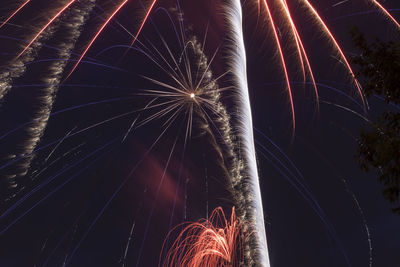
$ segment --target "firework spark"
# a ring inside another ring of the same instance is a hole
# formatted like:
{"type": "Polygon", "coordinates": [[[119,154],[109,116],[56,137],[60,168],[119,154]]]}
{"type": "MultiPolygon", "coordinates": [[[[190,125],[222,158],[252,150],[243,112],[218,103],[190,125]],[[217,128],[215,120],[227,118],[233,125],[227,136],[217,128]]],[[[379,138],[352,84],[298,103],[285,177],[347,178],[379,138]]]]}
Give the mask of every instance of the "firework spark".
{"type": "MultiPolygon", "coordinates": [[[[204,219],[197,222],[190,223],[186,223],[187,225],[180,233],[168,251],[165,261],[162,264],[160,256],[159,266],[180,266],[195,267],[202,266],[206,267],[223,266],[241,266],[243,263],[243,241],[242,230],[243,224],[236,216],[234,206],[232,209],[230,220],[227,219],[221,207],[214,209],[209,220],[204,219]]],[[[168,248],[163,248],[163,250],[168,248]]]]}
{"type": "MultiPolygon", "coordinates": [[[[164,61],[165,67],[151,59],[159,67],[169,75],[177,84],[172,85],[150,78],[146,78],[164,89],[161,90],[146,90],[145,95],[154,97],[143,110],[163,108],[142,121],[134,120],[127,134],[136,123],[135,129],[151,121],[169,115],[165,125],[170,125],[184,111],[188,114],[185,141],[191,136],[193,121],[193,114],[199,115],[202,121],[201,125],[211,137],[213,144],[221,158],[221,164],[226,170],[227,176],[231,179],[230,190],[234,195],[239,219],[254,226],[257,231],[244,246],[244,256],[250,265],[269,266],[269,262],[257,168],[252,127],[252,119],[246,73],[246,56],[242,28],[242,9],[240,0],[230,0],[225,6],[226,16],[229,28],[229,59],[230,72],[233,78],[235,98],[240,114],[235,126],[231,128],[231,120],[224,106],[220,101],[220,91],[231,89],[230,87],[219,89],[209,69],[212,61],[202,60],[197,71],[203,73],[193,79],[187,52],[193,46],[193,51],[200,51],[195,39],[185,43],[182,54],[183,58],[184,70],[181,69],[182,59],[173,58],[173,64],[168,63],[159,51],[154,52],[164,61]],[[210,126],[212,122],[216,126],[226,143],[225,147],[219,143],[210,126]],[[168,99],[163,102],[155,103],[158,99],[168,99]],[[237,140],[241,147],[234,145],[237,140]],[[237,131],[238,137],[232,133],[237,131]],[[208,111],[214,114],[209,116],[208,111]],[[224,156],[225,149],[228,153],[224,156]],[[238,158],[238,154],[244,158],[238,158]]],[[[293,134],[295,130],[296,120],[294,99],[288,69],[288,62],[276,22],[283,17],[291,34],[291,40],[295,45],[304,80],[309,76],[314,87],[315,95],[318,101],[317,85],[307,51],[293,17],[291,8],[286,0],[255,0],[250,3],[257,5],[258,15],[263,14],[271,29],[285,79],[289,97],[293,134]],[[281,8],[278,19],[271,7],[278,4],[281,8]]],[[[66,11],[75,8],[72,14],[77,14],[79,9],[86,10],[83,15],[79,13],[80,18],[90,15],[95,0],[83,2],[75,0],[62,1],[64,2],[51,17],[27,43],[15,59],[0,76],[0,100],[12,87],[15,79],[22,76],[25,72],[26,64],[32,61],[44,42],[51,36],[66,11]]],[[[70,57],[80,34],[79,29],[85,25],[85,19],[77,19],[80,21],[71,26],[69,40],[61,45],[60,57],[66,59],[63,63],[57,62],[49,66],[50,72],[44,79],[46,87],[45,103],[36,118],[37,123],[33,130],[35,134],[25,145],[26,154],[32,154],[44,131],[67,61],[70,57]]],[[[226,234],[219,228],[212,232],[205,231],[204,240],[199,242],[203,247],[195,255],[188,253],[191,259],[187,259],[190,264],[200,263],[205,257],[209,257],[208,263],[217,263],[232,264],[232,246],[228,245],[226,234]],[[209,239],[213,236],[217,242],[210,248],[203,241],[209,239]],[[207,256],[203,253],[210,250],[214,251],[207,256]]],[[[307,0],[300,0],[320,29],[329,39],[351,77],[365,107],[363,92],[339,43],[315,7],[307,0]]],[[[126,5],[129,0],[122,0],[116,3],[105,21],[95,33],[66,77],[67,78],[73,73],[104,30],[126,5]]],[[[138,38],[156,5],[160,1],[152,0],[147,8],[129,47],[139,43],[138,38]]],[[[28,0],[22,3],[10,14],[0,26],[4,27],[32,1],[28,0]]],[[[368,0],[373,4],[400,29],[400,25],[388,11],[377,0],[368,0]]],[[[29,164],[22,170],[22,175],[27,172],[29,164]]],[[[197,52],[201,59],[205,57],[201,48],[201,54],[197,52]]],[[[172,55],[171,50],[167,47],[167,54],[172,55]]],[[[181,234],[191,232],[190,228],[181,234]]],[[[9,185],[16,186],[13,180],[9,185]]],[[[181,255],[174,259],[181,260],[181,255]]],[[[12,181],[16,175],[11,175],[12,181]]],[[[237,221],[231,219],[231,224],[237,221]]],[[[232,216],[236,213],[233,209],[232,216]]]]}

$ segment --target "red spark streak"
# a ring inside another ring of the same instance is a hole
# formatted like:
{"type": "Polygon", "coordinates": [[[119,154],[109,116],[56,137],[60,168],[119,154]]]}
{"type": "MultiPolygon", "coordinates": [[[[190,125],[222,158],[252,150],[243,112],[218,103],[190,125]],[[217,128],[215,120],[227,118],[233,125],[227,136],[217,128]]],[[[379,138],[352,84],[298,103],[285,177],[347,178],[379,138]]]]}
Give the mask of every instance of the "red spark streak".
{"type": "MultiPolygon", "coordinates": [[[[281,0],[281,1],[284,6],[288,18],[290,22],[293,33],[294,33],[298,50],[301,49],[301,52],[299,52],[299,56],[303,59],[301,55],[303,55],[306,62],[307,68],[311,77],[312,82],[314,89],[315,97],[316,95],[317,110],[319,110],[319,95],[318,90],[315,79],[314,74],[309,61],[308,55],[304,47],[304,45],[294,22],[291,14],[286,0],[281,0]]],[[[304,75],[305,75],[305,71],[303,66],[302,67],[304,75]]],[[[301,60],[301,64],[303,65],[304,64],[302,60],[301,60]]]]}
{"type": "Polygon", "coordinates": [[[151,12],[154,7],[155,3],[156,5],[157,0],[153,0],[153,1],[148,10],[135,36],[134,37],[133,41],[131,42],[130,46],[134,46],[133,45],[137,39],[141,32],[151,12]]]}
{"type": "Polygon", "coordinates": [[[283,69],[285,75],[287,87],[289,95],[290,102],[291,108],[292,116],[293,134],[295,131],[295,112],[293,99],[292,90],[291,86],[285,59],[280,41],[275,24],[269,6],[267,2],[267,0],[263,0],[269,19],[271,22],[271,27],[272,27],[280,57],[282,63],[283,69]]]}
{"type": "MultiPolygon", "coordinates": [[[[233,206],[230,221],[227,220],[221,207],[217,207],[212,213],[209,220],[203,220],[191,223],[180,233],[168,252],[165,261],[162,266],[171,267],[179,266],[192,267],[197,267],[202,266],[206,267],[227,266],[239,266],[243,259],[243,248],[241,240],[242,224],[236,217],[235,210],[233,206]]],[[[161,266],[161,261],[162,254],[161,252],[159,266],[161,266]]],[[[163,248],[164,251],[165,242],[163,248]]]]}
{"type": "Polygon", "coordinates": [[[98,37],[109,23],[112,19],[120,10],[128,1],[129,0],[124,0],[117,8],[108,18],[105,22],[97,32],[88,45],[70,72],[67,76],[66,78],[67,80],[72,73],[73,73],[84,57],[90,48],[98,37]]]}
{"type": "Polygon", "coordinates": [[[300,61],[304,79],[305,81],[305,71],[303,59],[302,54],[302,52],[300,48],[299,40],[297,37],[297,30],[294,23],[291,15],[289,9],[285,0],[280,0],[280,2],[282,5],[285,11],[287,17],[290,23],[292,32],[294,36],[294,38],[296,45],[297,50],[300,61]]]}
{"type": "Polygon", "coordinates": [[[26,1],[16,10],[0,25],[0,29],[1,28],[18,13],[22,8],[28,4],[31,0],[28,0],[26,1]]]}
{"type": "Polygon", "coordinates": [[[324,29],[326,34],[328,35],[339,53],[353,79],[364,106],[365,108],[365,100],[360,86],[350,65],[340,46],[328,27],[315,9],[308,0],[304,0],[304,2],[307,5],[324,29]]]}
{"type": "Polygon", "coordinates": [[[66,5],[58,12],[56,14],[35,36],[23,50],[17,57],[18,59],[32,44],[43,32],[45,30],[64,12],[67,8],[73,4],[76,0],[72,0],[66,5]]]}
{"type": "Polygon", "coordinates": [[[372,2],[387,16],[400,30],[400,25],[398,21],[381,5],[377,0],[372,0],[372,2]]]}

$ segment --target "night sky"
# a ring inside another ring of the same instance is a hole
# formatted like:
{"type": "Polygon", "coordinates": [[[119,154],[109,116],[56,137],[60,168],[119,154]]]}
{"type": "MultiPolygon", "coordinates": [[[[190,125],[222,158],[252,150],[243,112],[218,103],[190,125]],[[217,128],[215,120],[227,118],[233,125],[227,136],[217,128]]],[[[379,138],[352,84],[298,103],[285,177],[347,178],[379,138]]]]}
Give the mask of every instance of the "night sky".
{"type": "MultiPolygon", "coordinates": [[[[43,104],[40,99],[44,87],[43,78],[48,74],[50,64],[64,59],[58,57],[57,48],[66,35],[61,23],[56,20],[54,32],[35,53],[24,74],[13,81],[13,86],[0,105],[1,204],[0,209],[0,266],[145,266],[157,266],[163,242],[171,228],[185,221],[195,221],[206,217],[214,208],[221,206],[229,216],[233,203],[218,156],[201,124],[201,120],[195,116],[191,136],[185,144],[187,114],[183,111],[163,134],[163,124],[168,122],[169,115],[158,118],[126,134],[137,117],[140,121],[153,115],[159,108],[141,111],[152,98],[144,93],[148,89],[165,90],[145,77],[172,84],[171,78],[157,66],[162,54],[171,61],[163,40],[177,61],[182,53],[180,30],[183,26],[186,40],[196,36],[209,60],[216,54],[210,66],[215,79],[226,72],[229,50],[226,41],[229,33],[226,29],[221,1],[213,0],[202,1],[184,0],[180,4],[184,19],[180,22],[175,0],[159,1],[132,50],[128,47],[144,13],[142,1],[129,1],[100,36],[76,70],[68,79],[64,79],[99,26],[119,1],[99,0],[84,25],[57,93],[49,121],[26,174],[18,178],[18,188],[9,189],[6,176],[19,170],[7,156],[18,150],[30,130],[29,123],[43,104]],[[151,51],[155,62],[151,61],[142,51],[151,51]],[[133,231],[125,258],[124,254],[133,224],[133,231]]],[[[272,33],[264,17],[257,18],[257,4],[249,0],[243,5],[244,21],[243,27],[247,54],[248,80],[253,117],[260,182],[271,267],[300,266],[370,266],[370,245],[372,245],[372,267],[400,267],[400,216],[392,213],[388,202],[383,199],[377,172],[363,173],[355,161],[356,139],[360,129],[369,127],[362,116],[373,118],[384,108],[384,102],[377,97],[369,98],[369,111],[365,113],[353,82],[321,28],[298,1],[288,1],[315,74],[320,96],[319,112],[310,80],[304,82],[294,47],[285,28],[278,28],[288,64],[296,114],[296,130],[293,137],[290,106],[280,63],[272,33]]],[[[399,40],[399,31],[367,1],[312,0],[348,57],[357,52],[352,46],[350,28],[356,25],[369,39],[399,40]]],[[[0,73],[8,71],[13,60],[40,25],[49,18],[48,10],[57,10],[56,1],[34,0],[0,30],[0,73]]],[[[222,92],[221,100],[234,122],[236,109],[232,94],[227,90],[222,92]]],[[[5,18],[16,8],[15,1],[3,0],[0,10],[0,18],[5,18]]],[[[400,19],[400,4],[395,0],[388,0],[383,3],[395,18],[400,19]]],[[[228,74],[217,80],[220,88],[232,85],[228,74]]],[[[272,9],[277,18],[277,24],[282,26],[283,19],[276,7],[272,9]]]]}

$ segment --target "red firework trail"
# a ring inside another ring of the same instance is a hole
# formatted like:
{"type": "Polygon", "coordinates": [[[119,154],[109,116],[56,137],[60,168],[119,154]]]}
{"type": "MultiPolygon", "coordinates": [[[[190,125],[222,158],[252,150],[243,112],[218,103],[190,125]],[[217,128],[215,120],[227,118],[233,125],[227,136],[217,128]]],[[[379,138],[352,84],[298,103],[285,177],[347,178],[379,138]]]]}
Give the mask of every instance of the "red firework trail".
{"type": "MultiPolygon", "coordinates": [[[[218,207],[212,213],[209,220],[202,219],[198,222],[189,223],[178,236],[168,251],[165,261],[161,263],[162,252],[161,251],[159,266],[172,267],[178,266],[193,267],[239,266],[243,261],[242,223],[237,219],[234,207],[232,209],[231,217],[229,221],[227,219],[222,208],[218,207]]],[[[163,249],[164,251],[165,242],[164,241],[163,249]]]]}
{"type": "Polygon", "coordinates": [[[324,28],[325,32],[330,38],[340,55],[353,79],[356,86],[359,94],[363,103],[364,108],[365,106],[365,101],[363,93],[361,88],[350,65],[342,49],[328,27],[314,7],[313,7],[309,1],[304,1],[322,26],[324,28]]]}
{"type": "Polygon", "coordinates": [[[72,0],[66,4],[61,10],[57,12],[45,26],[41,28],[41,29],[28,44],[23,50],[17,57],[18,59],[32,44],[43,32],[44,31],[69,7],[77,0],[72,0]]]}
{"type": "Polygon", "coordinates": [[[374,0],[372,0],[373,4],[374,4],[389,18],[398,28],[399,30],[400,28],[400,23],[388,12],[389,11],[385,9],[378,1],[374,0]]]}
{"type": "Polygon", "coordinates": [[[158,0],[153,0],[152,3],[149,8],[139,28],[139,29],[134,37],[134,38],[131,43],[130,46],[134,46],[133,45],[137,39],[141,32],[143,28],[155,5],[157,1],[158,0]]]}
{"type": "MultiPolygon", "coordinates": [[[[84,57],[90,48],[96,40],[101,33],[110,22],[112,19],[121,9],[128,1],[129,0],[124,0],[117,8],[108,18],[105,22],[92,39],[84,51],[81,55],[79,59],[74,66],[70,72],[67,76],[66,78],[67,80],[72,73],[73,73],[84,57]]],[[[134,44],[141,32],[153,8],[157,1],[158,0],[153,0],[153,1],[148,10],[135,36],[133,40],[130,45],[131,47],[134,44]]]]}
{"type": "Polygon", "coordinates": [[[289,98],[290,102],[292,116],[293,132],[294,134],[295,130],[295,113],[293,95],[287,68],[285,59],[279,36],[276,28],[275,23],[268,4],[267,0],[263,0],[268,17],[271,23],[271,25],[274,35],[279,53],[280,57],[282,63],[286,81],[286,85],[288,89],[289,98]]]}
{"type": "MultiPolygon", "coordinates": [[[[316,99],[319,100],[319,96],[314,74],[311,66],[307,52],[292,16],[286,0],[274,0],[279,2],[283,9],[290,26],[289,26],[293,36],[293,41],[295,44],[300,61],[300,65],[302,70],[304,79],[306,74],[305,67],[306,67],[311,79],[313,85],[316,99]]],[[[257,9],[258,15],[262,13],[261,6],[261,1],[264,5],[266,16],[270,22],[277,48],[280,60],[282,65],[282,69],[284,74],[290,102],[293,124],[293,133],[295,130],[295,113],[292,88],[291,88],[287,65],[283,49],[273,16],[270,7],[273,2],[272,0],[257,0],[257,9]]],[[[341,47],[327,25],[312,4],[307,0],[301,0],[308,8],[311,12],[312,16],[317,20],[325,34],[327,35],[334,46],[347,70],[351,76],[353,80],[365,108],[365,100],[360,86],[356,78],[353,70],[341,47]]],[[[386,17],[400,29],[400,25],[392,15],[376,0],[369,0],[379,8],[386,17]]],[[[318,108],[318,101],[317,101],[317,110],[318,108]]]]}
{"type": "Polygon", "coordinates": [[[6,24],[7,24],[9,20],[10,20],[23,8],[32,0],[28,0],[26,1],[20,6],[0,25],[0,29],[1,28],[6,24]]]}
{"type": "Polygon", "coordinates": [[[83,58],[86,54],[95,41],[101,33],[109,23],[112,19],[120,10],[128,1],[129,0],[126,0],[122,2],[117,8],[108,18],[103,24],[94,36],[85,49],[76,63],[73,67],[69,74],[67,75],[66,79],[70,78],[69,77],[75,70],[82,60],[83,58]]]}
{"type": "Polygon", "coordinates": [[[302,40],[295,25],[286,0],[281,0],[282,5],[283,5],[289,21],[290,23],[291,29],[295,37],[296,42],[296,46],[299,54],[300,60],[302,66],[304,82],[306,80],[305,73],[304,62],[305,59],[305,64],[307,65],[307,69],[309,73],[314,89],[314,91],[317,101],[316,100],[317,106],[317,110],[319,110],[319,100],[318,102],[319,96],[318,89],[316,83],[313,71],[306,51],[302,40]],[[303,59],[304,56],[304,60],[303,59]]]}

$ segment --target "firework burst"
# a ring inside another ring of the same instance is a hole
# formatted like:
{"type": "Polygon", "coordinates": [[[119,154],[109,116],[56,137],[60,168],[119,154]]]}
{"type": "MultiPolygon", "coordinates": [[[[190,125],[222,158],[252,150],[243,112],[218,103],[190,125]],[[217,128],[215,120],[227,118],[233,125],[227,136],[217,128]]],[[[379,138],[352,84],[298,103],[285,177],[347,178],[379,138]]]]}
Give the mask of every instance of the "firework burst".
{"type": "MultiPolygon", "coordinates": [[[[142,110],[154,112],[144,119],[135,118],[125,135],[124,140],[130,132],[156,119],[167,118],[163,125],[167,129],[182,114],[187,115],[186,122],[185,144],[192,134],[194,115],[201,119],[200,127],[208,133],[216,150],[220,156],[220,165],[225,169],[226,175],[230,180],[229,189],[234,196],[239,219],[253,226],[257,231],[244,246],[243,252],[250,265],[269,266],[267,246],[253,137],[251,109],[247,85],[246,52],[244,44],[242,24],[242,3],[238,0],[231,0],[223,4],[228,30],[229,75],[233,77],[233,86],[218,88],[217,82],[220,77],[213,79],[210,69],[214,56],[209,61],[203,52],[203,48],[195,38],[188,41],[182,38],[183,47],[179,57],[175,57],[164,41],[166,52],[154,51],[145,46],[141,48],[143,53],[164,72],[168,75],[172,83],[145,76],[157,88],[143,90],[140,95],[152,98],[142,110]],[[220,102],[220,92],[230,90],[239,109],[238,124],[232,126],[226,107],[220,102]],[[225,142],[221,142],[211,128],[213,124],[225,142]],[[194,64],[190,62],[191,52],[199,61],[194,64]],[[241,146],[235,146],[236,141],[241,146]]],[[[41,25],[37,26],[15,58],[9,62],[0,74],[0,100],[4,101],[4,97],[12,89],[15,79],[24,75],[27,64],[35,59],[37,53],[45,43],[63,23],[67,23],[69,39],[59,44],[61,51],[58,56],[64,61],[50,65],[48,74],[42,79],[45,84],[45,93],[40,100],[43,105],[38,113],[34,115],[35,124],[26,138],[26,142],[22,142],[23,150],[8,155],[6,160],[23,157],[22,167],[18,173],[8,173],[9,185],[16,188],[16,177],[25,175],[29,169],[30,159],[45,129],[60,84],[74,73],[84,58],[88,56],[92,46],[117,15],[129,5],[129,0],[117,1],[111,9],[106,11],[107,15],[82,50],[74,48],[76,43],[86,22],[86,18],[92,11],[96,1],[63,0],[59,3],[41,25]],[[68,61],[72,61],[74,49],[79,52],[73,66],[66,72],[68,61]],[[69,10],[74,15],[73,22],[63,19],[69,10]]],[[[284,50],[279,32],[280,27],[287,28],[296,52],[304,80],[310,80],[314,87],[314,93],[317,101],[319,97],[317,84],[308,53],[293,15],[294,10],[286,0],[255,0],[245,2],[257,7],[258,13],[271,29],[282,71],[286,84],[290,106],[293,134],[296,127],[295,107],[287,57],[284,50]]],[[[199,264],[206,257],[200,253],[211,250],[217,253],[210,257],[209,263],[232,264],[231,259],[232,246],[228,244],[226,232],[220,229],[214,229],[203,236],[202,246],[194,255],[190,253],[187,263],[199,264]],[[203,241],[210,239],[213,234],[215,240],[226,240],[221,243],[215,243],[211,249],[203,241]]],[[[326,36],[349,74],[364,106],[365,102],[362,90],[347,59],[345,54],[329,27],[312,3],[307,0],[300,0],[308,13],[326,36]]],[[[162,0],[152,0],[145,3],[144,11],[127,48],[142,47],[139,37],[153,10],[162,0]]],[[[26,0],[20,2],[0,24],[2,30],[28,7],[34,5],[34,1],[26,0]]],[[[388,11],[377,0],[370,0],[371,3],[400,30],[400,25],[388,11]]],[[[182,255],[171,257],[179,261],[182,255]]],[[[188,227],[182,234],[192,231],[188,227]]],[[[231,225],[238,221],[231,219],[231,225]]]]}
{"type": "Polygon", "coordinates": [[[179,225],[174,229],[183,228],[169,250],[168,251],[165,261],[162,263],[160,258],[159,266],[179,266],[198,267],[202,266],[206,267],[221,266],[242,266],[244,261],[243,254],[243,247],[244,239],[242,230],[243,224],[236,216],[234,207],[232,210],[231,216],[228,221],[222,208],[216,208],[212,213],[208,220],[204,219],[197,222],[190,223],[186,223],[179,225]]]}

